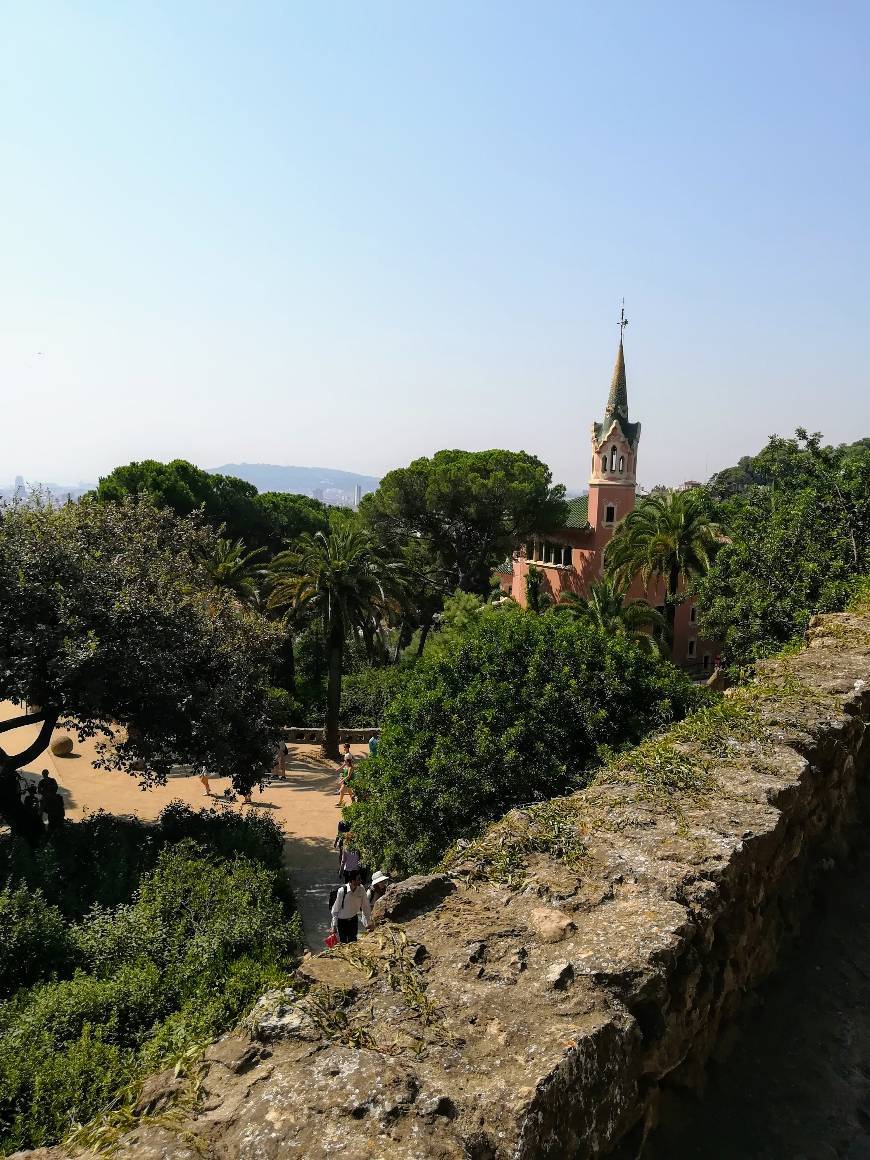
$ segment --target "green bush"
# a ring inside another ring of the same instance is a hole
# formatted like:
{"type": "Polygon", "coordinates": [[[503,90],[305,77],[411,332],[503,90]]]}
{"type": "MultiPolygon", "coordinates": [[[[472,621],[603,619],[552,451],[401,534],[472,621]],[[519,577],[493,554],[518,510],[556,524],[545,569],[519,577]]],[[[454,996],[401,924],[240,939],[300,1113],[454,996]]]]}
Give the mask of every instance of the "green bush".
{"type": "MultiPolygon", "coordinates": [[[[115,905],[95,904],[80,922],[69,924],[37,894],[16,886],[0,893],[0,914],[10,922],[14,940],[3,941],[0,959],[10,986],[20,987],[0,1008],[0,1152],[58,1141],[76,1122],[91,1119],[139,1076],[160,1067],[229,1028],[262,991],[281,983],[301,947],[301,928],[281,866],[280,830],[267,820],[191,811],[176,803],[165,810],[156,826],[115,826],[105,815],[68,827],[74,835],[50,865],[64,867],[66,857],[90,834],[101,844],[111,834],[122,848],[113,853],[100,845],[109,862],[127,868],[129,885],[133,866],[151,863],[129,898],[115,905]],[[16,968],[13,947],[30,948],[33,967],[16,968]],[[37,978],[71,972],[71,977],[37,978]]],[[[4,852],[5,866],[15,865],[38,878],[49,864],[24,856],[14,841],[4,852]]],[[[108,889],[101,870],[94,875],[94,892],[105,896],[108,889]]],[[[76,912],[83,903],[82,892],[77,885],[67,897],[76,912]]]]}
{"type": "Polygon", "coordinates": [[[628,638],[604,636],[589,627],[552,613],[540,616],[519,612],[486,612],[456,640],[422,658],[387,711],[377,757],[362,763],[356,776],[358,803],[352,808],[353,828],[369,859],[401,873],[430,869],[451,842],[517,805],[551,797],[581,783],[601,750],[634,743],[647,733],[685,715],[698,699],[688,678],[670,664],[646,654],[628,638]]]}
{"type": "Polygon", "coordinates": [[[20,988],[67,967],[72,951],[67,925],[57,909],[47,904],[42,894],[23,887],[12,889],[8,886],[0,891],[0,1001],[20,988]]]}

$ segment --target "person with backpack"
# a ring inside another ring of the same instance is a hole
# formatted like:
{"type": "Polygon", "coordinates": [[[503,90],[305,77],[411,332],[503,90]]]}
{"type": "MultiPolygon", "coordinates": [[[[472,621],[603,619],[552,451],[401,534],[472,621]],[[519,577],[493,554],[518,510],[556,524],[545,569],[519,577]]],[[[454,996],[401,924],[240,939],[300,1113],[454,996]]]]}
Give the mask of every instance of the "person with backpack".
{"type": "Polygon", "coordinates": [[[374,928],[370,906],[366,891],[362,884],[359,871],[351,873],[346,884],[336,889],[334,895],[330,894],[331,924],[341,944],[358,941],[359,914],[363,914],[366,927],[370,930],[374,928]]]}

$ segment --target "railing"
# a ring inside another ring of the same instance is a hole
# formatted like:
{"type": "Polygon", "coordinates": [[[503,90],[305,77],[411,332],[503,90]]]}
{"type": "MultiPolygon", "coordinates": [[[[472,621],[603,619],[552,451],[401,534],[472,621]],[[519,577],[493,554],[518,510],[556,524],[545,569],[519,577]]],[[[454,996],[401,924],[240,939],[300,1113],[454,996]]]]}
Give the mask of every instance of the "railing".
{"type": "MultiPolygon", "coordinates": [[[[323,744],[325,731],[323,727],[286,727],[285,732],[285,739],[290,742],[302,743],[323,744]]],[[[366,728],[340,728],[339,733],[339,742],[362,743],[366,742],[373,736],[379,740],[380,732],[380,727],[370,727],[366,728]]]]}

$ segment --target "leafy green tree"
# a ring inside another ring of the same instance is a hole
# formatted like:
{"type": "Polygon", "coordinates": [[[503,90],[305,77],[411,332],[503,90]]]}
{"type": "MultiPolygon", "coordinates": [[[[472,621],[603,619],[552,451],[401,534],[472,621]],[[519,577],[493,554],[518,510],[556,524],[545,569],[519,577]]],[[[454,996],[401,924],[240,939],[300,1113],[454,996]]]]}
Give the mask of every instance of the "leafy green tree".
{"type": "Polygon", "coordinates": [[[287,547],[288,541],[294,541],[304,533],[328,532],[330,525],[329,516],[330,508],[320,501],[307,496],[290,493],[264,492],[256,496],[256,503],[263,513],[266,521],[265,539],[262,545],[274,554],[287,547]]]}
{"type": "Polygon", "coordinates": [[[429,548],[444,574],[444,591],[460,588],[486,595],[493,569],[512,553],[517,543],[534,531],[543,532],[561,526],[567,516],[563,486],[552,484],[550,471],[540,460],[526,453],[497,450],[474,452],[444,450],[387,474],[375,492],[363,498],[359,513],[375,530],[382,541],[399,546],[418,536],[429,548]]]}
{"type": "Polygon", "coordinates": [[[100,480],[94,494],[100,502],[116,502],[126,497],[147,495],[159,507],[168,507],[178,515],[186,516],[199,509],[214,529],[225,530],[231,538],[243,538],[250,547],[263,545],[271,530],[272,519],[271,510],[261,503],[255,486],[238,478],[209,473],[184,460],[173,460],[167,464],[149,459],[117,467],[107,476],[100,480]]]}
{"type": "Polygon", "coordinates": [[[820,434],[809,436],[804,429],[798,429],[796,440],[786,440],[772,435],[766,447],[757,455],[741,457],[736,466],[724,469],[713,476],[706,486],[710,495],[717,501],[724,501],[752,488],[770,486],[778,482],[782,484],[784,473],[794,478],[796,473],[803,475],[812,472],[814,452],[822,451],[822,457],[830,463],[835,459],[840,466],[853,462],[860,462],[870,449],[870,437],[836,447],[822,447],[820,434]],[[810,441],[815,442],[815,450],[808,445],[810,441]]]}
{"type": "Polygon", "coordinates": [[[0,812],[14,812],[18,794],[9,793],[11,771],[32,761],[46,746],[58,718],[70,718],[81,736],[91,736],[119,725],[127,729],[106,752],[105,761],[137,773],[145,781],[164,781],[173,763],[189,763],[195,770],[228,775],[239,788],[249,788],[270,766],[277,741],[269,713],[268,690],[279,634],[263,617],[242,607],[229,592],[213,589],[202,561],[215,549],[214,534],[195,517],[183,519],[145,499],[127,498],[110,505],[87,499],[58,509],[39,503],[13,506],[0,512],[0,697],[40,707],[23,717],[0,725],[0,733],[21,723],[41,724],[38,738],[20,754],[4,754],[0,812]]]}
{"type": "Polygon", "coordinates": [[[394,610],[402,598],[404,586],[402,564],[384,555],[366,532],[352,526],[328,534],[303,535],[293,548],[275,557],[270,568],[270,607],[290,608],[298,615],[305,614],[318,618],[323,626],[328,662],[328,683],[324,751],[330,757],[338,759],[339,721],[345,646],[349,634],[366,632],[383,617],[394,610]]]}
{"type": "Polygon", "coordinates": [[[638,574],[645,585],[655,581],[663,581],[668,639],[672,641],[677,606],[681,587],[707,571],[721,536],[721,528],[710,518],[706,496],[700,489],[649,496],[620,522],[604,553],[605,568],[616,580],[627,588],[638,574]]]}
{"type": "Polygon", "coordinates": [[[645,651],[660,652],[656,636],[666,628],[665,618],[644,599],[629,600],[626,585],[607,575],[591,584],[585,596],[570,592],[562,592],[556,610],[592,626],[607,636],[622,635],[630,637],[645,651]]]}
{"type": "Polygon", "coordinates": [[[356,775],[358,795],[352,810],[353,828],[372,862],[402,873],[431,869],[449,845],[516,805],[553,796],[583,782],[602,747],[627,744],[685,714],[698,695],[683,673],[646,652],[627,636],[608,637],[588,625],[554,614],[539,616],[505,606],[484,611],[467,631],[417,660],[385,716],[377,756],[362,763],[356,775]]]}
{"type": "Polygon", "coordinates": [[[799,429],[793,441],[772,437],[766,450],[754,459],[758,471],[769,482],[742,490],[719,504],[719,519],[729,527],[727,541],[721,546],[708,575],[696,584],[703,631],[723,641],[728,659],[742,665],[776,651],[803,635],[813,614],[841,610],[852,593],[858,577],[870,571],[870,446],[867,441],[840,447],[822,447],[820,437],[799,429]]]}

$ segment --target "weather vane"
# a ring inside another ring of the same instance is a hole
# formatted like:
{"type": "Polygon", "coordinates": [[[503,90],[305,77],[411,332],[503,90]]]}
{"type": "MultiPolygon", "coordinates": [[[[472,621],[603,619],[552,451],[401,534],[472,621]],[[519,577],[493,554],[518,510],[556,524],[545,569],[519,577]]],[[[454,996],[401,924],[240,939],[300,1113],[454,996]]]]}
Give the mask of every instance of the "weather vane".
{"type": "Polygon", "coordinates": [[[624,329],[628,324],[628,320],[625,316],[624,305],[624,299],[623,297],[622,302],[621,316],[619,324],[620,330],[620,342],[622,339],[624,329]]]}

